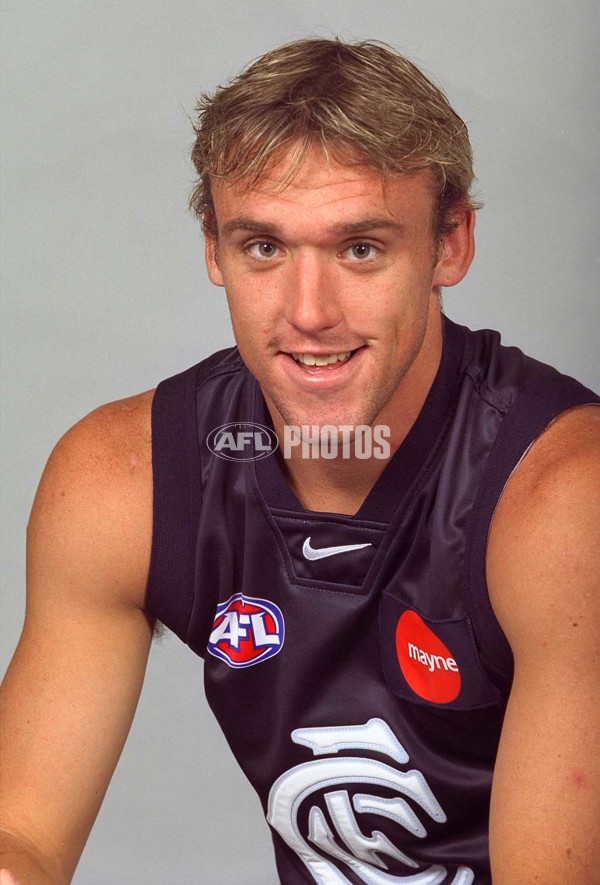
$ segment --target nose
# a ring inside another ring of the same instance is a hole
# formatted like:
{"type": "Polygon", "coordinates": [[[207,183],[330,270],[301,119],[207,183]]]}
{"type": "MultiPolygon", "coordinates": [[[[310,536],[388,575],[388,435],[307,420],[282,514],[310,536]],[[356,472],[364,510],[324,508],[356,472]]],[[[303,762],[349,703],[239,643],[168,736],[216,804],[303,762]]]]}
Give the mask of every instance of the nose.
{"type": "Polygon", "coordinates": [[[315,333],[335,326],[343,319],[337,294],[334,268],[328,267],[327,261],[316,255],[306,255],[297,258],[292,265],[285,308],[285,317],[289,324],[305,334],[315,333]]]}

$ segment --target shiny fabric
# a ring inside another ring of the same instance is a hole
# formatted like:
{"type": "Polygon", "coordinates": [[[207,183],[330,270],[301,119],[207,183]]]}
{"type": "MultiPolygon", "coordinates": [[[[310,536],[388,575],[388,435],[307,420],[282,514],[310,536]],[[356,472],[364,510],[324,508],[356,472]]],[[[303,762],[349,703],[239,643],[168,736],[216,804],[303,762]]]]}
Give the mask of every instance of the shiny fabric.
{"type": "Polygon", "coordinates": [[[414,427],[355,516],[306,512],[288,487],[279,454],[259,460],[225,460],[212,454],[205,441],[213,429],[231,422],[270,423],[260,390],[235,350],[224,351],[158,387],[153,412],[155,527],[146,607],[205,659],[206,696],[238,761],[258,793],[272,829],[281,883],[414,883],[418,885],[483,885],[490,882],[487,833],[492,772],[512,675],[511,652],[492,611],[485,584],[485,543],[494,508],[507,477],[529,445],[558,413],[576,404],[600,401],[578,383],[502,344],[497,332],[472,332],[445,319],[443,356],[438,374],[414,427]],[[271,643],[270,657],[241,665],[213,652],[224,639],[271,643]],[[363,548],[310,562],[302,552],[307,537],[315,548],[365,544],[363,548]]]}

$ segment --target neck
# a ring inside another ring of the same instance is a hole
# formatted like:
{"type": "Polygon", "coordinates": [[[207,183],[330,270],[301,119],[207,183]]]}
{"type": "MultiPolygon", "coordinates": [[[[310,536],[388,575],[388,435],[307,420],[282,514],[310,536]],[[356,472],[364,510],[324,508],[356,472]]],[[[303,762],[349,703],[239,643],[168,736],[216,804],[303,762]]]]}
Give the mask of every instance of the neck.
{"type": "Polygon", "coordinates": [[[376,460],[368,459],[361,461],[353,458],[343,462],[338,459],[314,461],[307,469],[306,462],[295,458],[285,462],[285,467],[291,487],[305,509],[320,512],[327,512],[353,515],[358,511],[386,465],[389,459],[376,460]]]}

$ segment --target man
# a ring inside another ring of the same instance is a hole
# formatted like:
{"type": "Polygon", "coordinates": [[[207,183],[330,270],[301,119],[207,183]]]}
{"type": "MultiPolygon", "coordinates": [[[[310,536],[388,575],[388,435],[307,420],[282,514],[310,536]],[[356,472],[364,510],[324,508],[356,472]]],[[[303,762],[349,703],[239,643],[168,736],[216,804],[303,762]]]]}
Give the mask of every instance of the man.
{"type": "Polygon", "coordinates": [[[472,167],[466,128],[437,89],[411,63],[381,45],[309,39],[274,50],[201,105],[193,158],[200,177],[191,204],[204,222],[208,276],[226,290],[237,345],[147,393],[101,407],[69,431],[52,454],[40,485],[29,526],[29,596],[23,635],[5,681],[2,819],[6,834],[2,863],[24,883],[69,882],[114,768],[136,707],[155,619],[165,623],[205,659],[207,695],[229,743],[264,804],[282,882],[456,883],[592,883],[598,872],[600,604],[598,590],[598,396],[500,342],[496,332],[472,333],[441,316],[440,291],[461,281],[473,257],[472,167]]]}

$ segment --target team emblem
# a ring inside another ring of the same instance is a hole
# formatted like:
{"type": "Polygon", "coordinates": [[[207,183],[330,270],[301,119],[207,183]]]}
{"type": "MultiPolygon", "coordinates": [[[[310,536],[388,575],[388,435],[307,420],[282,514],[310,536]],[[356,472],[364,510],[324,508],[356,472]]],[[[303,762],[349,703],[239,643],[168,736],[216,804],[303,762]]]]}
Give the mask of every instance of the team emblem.
{"type": "Polygon", "coordinates": [[[465,865],[458,866],[453,874],[442,863],[420,864],[401,849],[404,831],[421,839],[427,836],[427,818],[435,824],[443,824],[448,820],[423,774],[416,769],[404,770],[410,756],[384,720],[373,718],[363,724],[326,727],[311,727],[294,730],[290,736],[295,743],[307,747],[316,758],[303,762],[283,773],[271,787],[266,819],[302,861],[317,885],[348,885],[357,879],[370,885],[473,885],[474,871],[465,865]],[[379,829],[369,830],[377,816],[393,822],[396,835],[393,841],[379,829]],[[396,876],[388,870],[390,861],[404,872],[396,876]],[[351,881],[345,874],[354,874],[351,881]]]}
{"type": "Polygon", "coordinates": [[[218,606],[207,647],[209,653],[222,660],[233,668],[242,668],[251,666],[274,656],[281,650],[284,640],[284,621],[282,612],[274,603],[264,599],[248,597],[239,592],[218,606]]]}

